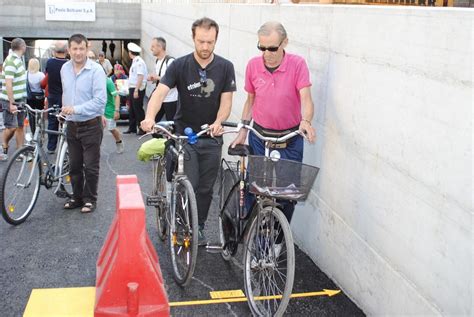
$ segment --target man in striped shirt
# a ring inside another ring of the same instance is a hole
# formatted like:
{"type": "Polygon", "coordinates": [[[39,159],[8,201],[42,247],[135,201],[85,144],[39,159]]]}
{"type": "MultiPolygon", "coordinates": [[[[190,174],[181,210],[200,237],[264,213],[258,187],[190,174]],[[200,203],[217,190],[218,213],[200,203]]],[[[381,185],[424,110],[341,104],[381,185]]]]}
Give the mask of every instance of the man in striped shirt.
{"type": "Polygon", "coordinates": [[[3,151],[3,160],[7,159],[8,145],[16,131],[16,140],[17,148],[23,145],[24,137],[23,125],[25,114],[24,112],[16,113],[17,108],[14,103],[25,102],[27,94],[26,89],[26,80],[27,78],[24,64],[22,58],[26,50],[26,44],[24,40],[20,38],[15,38],[11,44],[11,52],[4,61],[3,66],[3,70],[1,75],[3,84],[0,94],[0,102],[3,109],[5,130],[3,134],[3,141],[2,145],[3,151]]]}

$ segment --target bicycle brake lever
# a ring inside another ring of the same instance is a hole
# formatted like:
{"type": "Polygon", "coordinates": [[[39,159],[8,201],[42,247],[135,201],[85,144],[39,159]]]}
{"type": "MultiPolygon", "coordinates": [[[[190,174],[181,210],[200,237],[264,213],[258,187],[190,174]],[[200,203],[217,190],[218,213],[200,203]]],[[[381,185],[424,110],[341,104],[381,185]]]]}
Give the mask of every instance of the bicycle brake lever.
{"type": "Polygon", "coordinates": [[[145,137],[151,135],[153,135],[153,132],[149,132],[139,137],[138,140],[140,140],[145,137]]]}

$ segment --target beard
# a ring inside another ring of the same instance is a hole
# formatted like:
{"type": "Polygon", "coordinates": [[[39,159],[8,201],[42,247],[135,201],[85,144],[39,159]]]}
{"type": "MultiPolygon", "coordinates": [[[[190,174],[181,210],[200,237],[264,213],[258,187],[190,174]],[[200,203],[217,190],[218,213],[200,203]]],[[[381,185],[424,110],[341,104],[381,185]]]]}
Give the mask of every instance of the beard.
{"type": "Polygon", "coordinates": [[[207,50],[196,50],[196,52],[199,57],[200,58],[204,60],[205,60],[209,59],[212,55],[213,51],[207,50]]]}

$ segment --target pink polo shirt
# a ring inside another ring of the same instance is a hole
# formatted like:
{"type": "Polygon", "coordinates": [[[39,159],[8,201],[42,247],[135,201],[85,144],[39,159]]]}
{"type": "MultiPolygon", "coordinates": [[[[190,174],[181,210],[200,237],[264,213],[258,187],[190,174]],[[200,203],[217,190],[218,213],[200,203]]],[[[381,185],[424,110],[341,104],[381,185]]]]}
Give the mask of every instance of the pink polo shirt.
{"type": "Polygon", "coordinates": [[[252,117],[256,123],[265,128],[276,130],[285,130],[299,125],[302,118],[301,113],[301,101],[299,91],[302,88],[311,86],[309,75],[309,71],[305,61],[302,57],[292,54],[286,53],[278,69],[271,73],[266,69],[262,56],[258,56],[251,59],[247,65],[245,81],[245,89],[248,93],[256,95],[252,109],[252,117]]]}

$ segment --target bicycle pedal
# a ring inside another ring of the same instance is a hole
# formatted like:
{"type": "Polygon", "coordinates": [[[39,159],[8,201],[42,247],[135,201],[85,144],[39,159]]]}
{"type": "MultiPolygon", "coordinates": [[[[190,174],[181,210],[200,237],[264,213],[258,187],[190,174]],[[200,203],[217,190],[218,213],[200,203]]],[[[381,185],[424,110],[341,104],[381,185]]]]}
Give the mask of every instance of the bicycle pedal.
{"type": "Polygon", "coordinates": [[[206,252],[211,253],[221,253],[223,249],[221,244],[212,244],[208,243],[206,246],[206,252]]]}
{"type": "Polygon", "coordinates": [[[163,199],[158,196],[148,196],[146,199],[146,205],[148,206],[152,206],[156,207],[159,206],[163,199]]]}

